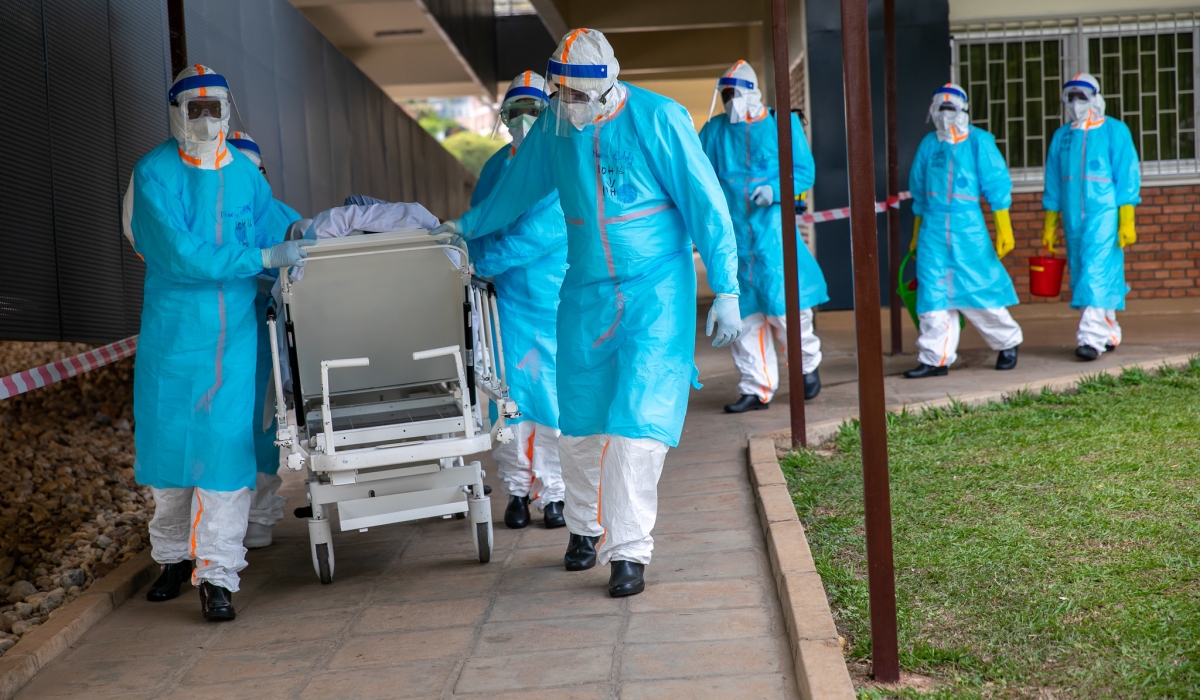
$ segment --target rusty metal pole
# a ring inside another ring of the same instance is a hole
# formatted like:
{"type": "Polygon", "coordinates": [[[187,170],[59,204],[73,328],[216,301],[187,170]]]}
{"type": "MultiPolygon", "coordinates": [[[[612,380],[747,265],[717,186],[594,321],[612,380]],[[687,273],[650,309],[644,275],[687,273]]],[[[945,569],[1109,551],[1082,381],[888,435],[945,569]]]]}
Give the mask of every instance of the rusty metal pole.
{"type": "Polygon", "coordinates": [[[778,141],[779,183],[786,304],[787,338],[792,446],[807,446],[799,299],[799,277],[797,257],[798,234],[795,216],[791,124],[791,101],[786,0],[771,0],[772,35],[778,141]]]}
{"type": "Polygon", "coordinates": [[[874,207],[874,170],[867,11],[867,0],[841,0],[843,65],[851,219],[852,248],[865,514],[874,679],[883,682],[899,681],[898,648],[884,390],[876,222],[874,207]]]}
{"type": "Polygon", "coordinates": [[[898,134],[895,17],[895,0],[884,0],[883,20],[884,24],[884,72],[887,162],[887,194],[889,205],[887,212],[888,235],[891,350],[892,356],[901,355],[903,348],[902,323],[902,302],[897,291],[899,284],[899,270],[902,260],[899,207],[890,206],[899,190],[898,134]]]}

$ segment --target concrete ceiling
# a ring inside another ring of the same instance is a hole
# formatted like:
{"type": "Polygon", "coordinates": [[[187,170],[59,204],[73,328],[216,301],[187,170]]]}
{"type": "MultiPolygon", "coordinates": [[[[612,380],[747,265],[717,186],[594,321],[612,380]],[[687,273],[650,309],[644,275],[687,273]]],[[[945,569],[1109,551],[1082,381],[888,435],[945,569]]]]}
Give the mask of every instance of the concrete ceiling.
{"type": "Polygon", "coordinates": [[[452,44],[420,3],[415,0],[290,0],[339,50],[344,52],[365,74],[396,101],[429,97],[487,96],[487,92],[470,71],[452,44]]]}

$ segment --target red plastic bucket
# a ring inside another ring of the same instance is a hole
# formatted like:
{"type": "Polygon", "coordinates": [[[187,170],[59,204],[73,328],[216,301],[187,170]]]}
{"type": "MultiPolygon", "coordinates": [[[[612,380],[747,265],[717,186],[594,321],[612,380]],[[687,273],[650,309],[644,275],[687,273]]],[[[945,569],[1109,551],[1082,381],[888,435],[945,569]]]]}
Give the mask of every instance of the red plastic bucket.
{"type": "Polygon", "coordinates": [[[1042,297],[1056,297],[1060,295],[1066,258],[1046,257],[1035,257],[1030,257],[1030,287],[1032,295],[1042,297]]]}

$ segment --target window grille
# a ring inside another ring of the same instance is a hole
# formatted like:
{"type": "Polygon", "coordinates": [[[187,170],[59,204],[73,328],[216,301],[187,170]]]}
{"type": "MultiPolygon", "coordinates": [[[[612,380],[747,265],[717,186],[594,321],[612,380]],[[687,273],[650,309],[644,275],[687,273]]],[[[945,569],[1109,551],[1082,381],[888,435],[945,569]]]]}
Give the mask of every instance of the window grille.
{"type": "Polygon", "coordinates": [[[494,0],[494,14],[497,16],[506,16],[536,14],[536,10],[529,0],[494,0]]]}
{"type": "Polygon", "coordinates": [[[1064,81],[1078,72],[1090,72],[1100,80],[1108,115],[1126,122],[1132,132],[1145,177],[1200,181],[1196,127],[1198,117],[1195,84],[1200,71],[1200,11],[1151,14],[1090,16],[1041,20],[1011,20],[969,23],[952,27],[953,59],[951,78],[968,90],[972,123],[993,133],[1008,162],[1015,183],[1040,184],[1047,150],[1053,132],[1064,122],[1060,93],[1064,81]]]}

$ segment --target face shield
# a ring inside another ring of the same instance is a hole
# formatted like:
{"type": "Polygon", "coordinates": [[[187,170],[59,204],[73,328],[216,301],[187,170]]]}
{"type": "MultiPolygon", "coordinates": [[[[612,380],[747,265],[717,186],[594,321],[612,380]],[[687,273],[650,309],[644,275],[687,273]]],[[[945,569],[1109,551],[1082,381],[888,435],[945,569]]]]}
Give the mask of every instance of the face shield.
{"type": "Polygon", "coordinates": [[[603,64],[578,64],[562,63],[552,59],[548,62],[547,83],[556,87],[557,91],[550,101],[549,107],[553,112],[554,133],[565,136],[592,124],[604,113],[611,100],[616,99],[616,81],[609,79],[608,66],[603,64]]]}
{"type": "Polygon", "coordinates": [[[1101,120],[1104,115],[1105,103],[1100,91],[1099,81],[1089,74],[1081,73],[1065,84],[1062,94],[1062,99],[1067,119],[1074,124],[1081,124],[1091,120],[1101,120]]]}
{"type": "Polygon", "coordinates": [[[967,97],[965,91],[958,85],[950,83],[943,86],[936,91],[931,102],[928,117],[935,127],[939,140],[957,142],[966,137],[969,130],[970,117],[969,119],[967,97]]]}
{"type": "Polygon", "coordinates": [[[719,98],[732,124],[744,121],[750,108],[750,97],[752,92],[757,92],[755,83],[749,80],[733,77],[718,78],[708,116],[710,119],[719,98]]]}
{"type": "Polygon", "coordinates": [[[222,134],[227,130],[230,117],[230,93],[228,85],[224,77],[201,65],[194,65],[182,72],[170,89],[168,96],[171,106],[170,120],[172,132],[177,140],[199,145],[217,142],[222,134]]]}

